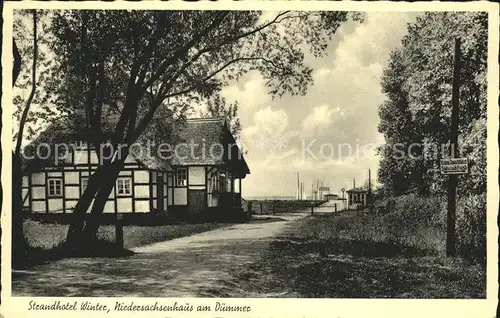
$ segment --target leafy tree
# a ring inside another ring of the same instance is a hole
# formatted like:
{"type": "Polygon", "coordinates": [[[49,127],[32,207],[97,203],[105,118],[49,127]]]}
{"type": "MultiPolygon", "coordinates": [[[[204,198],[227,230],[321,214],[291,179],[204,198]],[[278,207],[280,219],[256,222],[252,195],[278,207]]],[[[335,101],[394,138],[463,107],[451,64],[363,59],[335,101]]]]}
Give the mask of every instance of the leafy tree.
{"type": "MultiPolygon", "coordinates": [[[[24,13],[26,18],[31,18],[31,22],[32,34],[31,39],[33,44],[32,49],[31,67],[29,68],[30,78],[30,92],[25,103],[23,108],[19,106],[18,110],[22,110],[22,114],[19,123],[19,130],[15,147],[12,154],[12,210],[12,238],[13,246],[12,250],[13,262],[13,266],[17,267],[22,261],[27,248],[23,233],[23,221],[22,196],[22,173],[21,146],[24,128],[28,119],[28,115],[36,93],[37,84],[38,48],[39,46],[37,29],[38,27],[38,14],[37,10],[31,10],[24,13]]],[[[14,68],[13,79],[13,84],[15,84],[22,72],[21,54],[14,40],[13,45],[14,68]]]]}
{"type": "Polygon", "coordinates": [[[46,10],[14,10],[13,34],[15,46],[20,57],[21,55],[24,62],[20,65],[18,77],[13,88],[14,121],[13,134],[15,147],[14,152],[18,154],[22,151],[22,143],[35,137],[46,124],[55,118],[61,119],[62,114],[55,111],[52,106],[48,79],[53,77],[57,60],[50,57],[48,53],[48,46],[51,40],[51,34],[48,30],[49,26],[50,16],[46,10]],[[36,13],[36,23],[34,24],[34,15],[36,13]]]}
{"type": "Polygon", "coordinates": [[[460,155],[471,160],[471,174],[459,178],[459,193],[483,193],[486,188],[486,147],[486,104],[487,14],[478,12],[438,12],[422,14],[416,21],[408,26],[408,34],[403,38],[401,46],[393,52],[382,79],[382,86],[387,99],[379,108],[380,121],[379,130],[385,135],[386,145],[379,151],[382,155],[379,172],[379,179],[391,193],[397,195],[407,192],[417,191],[423,193],[431,191],[440,192],[444,190],[445,177],[429,171],[438,167],[439,159],[449,154],[449,128],[451,124],[451,97],[454,50],[454,39],[459,36],[462,40],[461,78],[459,116],[459,141],[460,155]],[[414,147],[413,159],[407,147],[413,143],[433,145],[428,147],[414,147]],[[395,144],[401,145],[402,153],[395,154],[395,144]]]}
{"type": "MultiPolygon", "coordinates": [[[[350,19],[361,21],[360,14],[344,12],[305,12],[283,11],[266,20],[260,11],[134,11],[63,10],[51,12],[51,31],[54,37],[50,49],[59,62],[48,83],[55,110],[71,117],[80,114],[85,116],[85,126],[81,128],[98,153],[101,164],[90,179],[87,187],[74,210],[74,220],[70,226],[67,239],[70,246],[92,246],[95,241],[100,216],[120,170],[129,151],[128,147],[147,131],[151,124],[164,118],[182,118],[192,102],[197,99],[214,99],[209,112],[220,113],[222,109],[218,95],[221,88],[250,71],[259,71],[265,79],[271,95],[278,97],[286,93],[294,95],[305,94],[312,81],[311,70],[304,62],[304,50],[308,49],[315,57],[325,54],[328,43],[340,25],[350,19]],[[116,109],[116,118],[108,135],[103,129],[103,111],[107,105],[116,109]],[[111,136],[111,151],[120,153],[117,160],[105,159],[98,149],[111,136]],[[86,223],[84,217],[93,200],[90,218],[86,223]]],[[[226,110],[234,118],[237,111],[237,105],[226,110]]]]}
{"type": "Polygon", "coordinates": [[[219,95],[215,95],[214,97],[207,100],[206,107],[206,111],[203,112],[203,115],[207,117],[224,117],[228,120],[231,132],[236,139],[239,137],[241,130],[241,124],[239,118],[238,109],[239,105],[237,101],[231,104],[228,104],[225,98],[219,95]]]}

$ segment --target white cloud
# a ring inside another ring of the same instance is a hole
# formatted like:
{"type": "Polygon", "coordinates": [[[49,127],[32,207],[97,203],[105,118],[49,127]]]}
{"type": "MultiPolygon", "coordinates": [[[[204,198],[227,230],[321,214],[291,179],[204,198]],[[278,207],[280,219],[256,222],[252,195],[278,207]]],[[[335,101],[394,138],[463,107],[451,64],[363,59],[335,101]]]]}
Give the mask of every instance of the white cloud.
{"type": "Polygon", "coordinates": [[[356,178],[357,184],[362,184],[367,179],[368,169],[372,170],[372,178],[375,179],[379,160],[375,151],[370,151],[357,155],[315,159],[302,157],[301,143],[293,137],[300,131],[304,137],[318,138],[317,146],[323,143],[339,144],[344,143],[352,145],[381,144],[383,139],[376,129],[379,121],[378,107],[384,98],[380,86],[380,78],[387,63],[390,51],[400,44],[401,38],[406,32],[406,24],[415,17],[415,13],[381,13],[375,12],[366,14],[365,22],[361,24],[353,23],[341,26],[325,58],[308,61],[314,70],[313,74],[314,84],[309,90],[307,96],[286,96],[281,99],[273,100],[269,96],[263,79],[260,75],[253,73],[244,78],[239,84],[228,87],[222,92],[228,100],[238,100],[241,105],[242,139],[247,140],[248,148],[247,160],[252,173],[244,181],[243,196],[268,195],[295,195],[296,173],[300,173],[301,179],[308,190],[318,179],[325,179],[325,185],[331,186],[334,192],[343,187],[349,188],[352,184],[352,179],[356,178]],[[288,138],[291,142],[289,147],[280,152],[275,149],[256,149],[251,142],[256,135],[288,138]]]}
{"type": "Polygon", "coordinates": [[[288,115],[283,109],[273,110],[269,107],[262,109],[255,112],[253,116],[253,124],[243,128],[241,134],[243,140],[249,145],[254,143],[258,138],[263,137],[267,138],[271,137],[275,138],[284,135],[288,126],[288,115]]]}
{"type": "Polygon", "coordinates": [[[242,108],[251,109],[255,109],[269,104],[272,100],[267,88],[265,86],[265,82],[262,76],[258,73],[252,72],[243,77],[239,82],[224,88],[221,94],[230,102],[237,100],[242,106],[242,108]]]}
{"type": "Polygon", "coordinates": [[[312,112],[303,120],[302,126],[306,133],[309,132],[315,132],[319,130],[327,128],[334,120],[336,115],[340,115],[341,111],[339,107],[332,109],[327,105],[321,105],[313,108],[312,112]]]}

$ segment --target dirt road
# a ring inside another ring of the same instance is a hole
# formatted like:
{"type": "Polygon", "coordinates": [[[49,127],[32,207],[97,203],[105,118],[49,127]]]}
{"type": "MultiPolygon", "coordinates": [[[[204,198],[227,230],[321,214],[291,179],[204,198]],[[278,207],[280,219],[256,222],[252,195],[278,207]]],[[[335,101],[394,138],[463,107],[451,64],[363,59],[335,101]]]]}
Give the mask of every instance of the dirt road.
{"type": "MultiPolygon", "coordinates": [[[[186,237],[158,243],[133,249],[136,255],[120,258],[93,258],[65,259],[34,267],[30,270],[13,273],[12,294],[18,296],[114,296],[167,297],[207,297],[219,295],[221,289],[227,290],[228,286],[224,282],[233,281],[231,275],[234,270],[258,261],[266,251],[271,239],[279,233],[288,222],[309,215],[305,212],[300,214],[280,215],[283,220],[270,222],[255,222],[235,225],[186,237]]],[[[238,286],[231,286],[237,298],[238,286]]]]}

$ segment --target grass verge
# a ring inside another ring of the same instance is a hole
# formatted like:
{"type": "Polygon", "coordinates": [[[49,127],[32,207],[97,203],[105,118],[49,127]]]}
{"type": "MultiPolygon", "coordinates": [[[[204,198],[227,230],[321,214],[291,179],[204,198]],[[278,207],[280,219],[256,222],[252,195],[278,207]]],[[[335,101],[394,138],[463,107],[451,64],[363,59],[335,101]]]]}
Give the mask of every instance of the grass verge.
{"type": "MultiPolygon", "coordinates": [[[[203,223],[199,224],[179,224],[155,226],[136,226],[128,225],[124,226],[124,250],[118,251],[114,244],[115,238],[115,230],[113,226],[105,225],[100,227],[98,234],[98,245],[94,250],[95,256],[106,257],[124,256],[134,254],[127,249],[135,247],[192,235],[230,225],[225,223],[203,223]]],[[[36,221],[30,220],[25,220],[24,227],[24,234],[29,247],[25,254],[26,261],[21,267],[25,268],[38,264],[59,259],[67,256],[64,250],[64,243],[68,227],[66,224],[42,224],[36,221]]]]}
{"type": "Polygon", "coordinates": [[[388,228],[384,229],[378,217],[358,217],[353,213],[347,213],[339,216],[335,215],[308,217],[294,222],[278,237],[273,240],[268,251],[259,262],[241,270],[235,277],[242,289],[253,291],[252,297],[298,297],[345,298],[485,298],[486,277],[484,266],[461,258],[452,259],[444,257],[440,251],[433,249],[432,244],[417,245],[415,238],[408,238],[408,245],[392,239],[388,228]]]}

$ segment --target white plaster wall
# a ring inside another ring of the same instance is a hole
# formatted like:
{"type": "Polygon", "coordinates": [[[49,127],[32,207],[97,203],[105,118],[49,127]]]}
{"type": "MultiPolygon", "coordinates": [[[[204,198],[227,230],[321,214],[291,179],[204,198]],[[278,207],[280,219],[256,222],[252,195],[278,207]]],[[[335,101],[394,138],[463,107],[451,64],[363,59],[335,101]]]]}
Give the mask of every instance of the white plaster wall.
{"type": "Polygon", "coordinates": [[[62,177],[62,174],[64,173],[60,172],[49,172],[47,173],[48,177],[62,177]]]}
{"type": "Polygon", "coordinates": [[[152,187],[152,197],[155,198],[157,197],[157,186],[158,185],[154,184],[150,187],[152,187]]]}
{"type": "Polygon", "coordinates": [[[129,154],[126,158],[124,162],[127,163],[137,163],[137,162],[134,157],[129,154]]]}
{"type": "Polygon", "coordinates": [[[45,199],[45,187],[37,186],[36,187],[32,187],[32,198],[35,199],[45,199]]]}
{"type": "Polygon", "coordinates": [[[73,209],[76,205],[78,201],[76,200],[67,200],[66,203],[66,212],[72,213],[71,209],[73,209]]]}
{"type": "Polygon", "coordinates": [[[168,189],[167,201],[167,205],[172,205],[173,189],[171,188],[168,189]]]}
{"type": "Polygon", "coordinates": [[[117,201],[117,207],[118,213],[131,213],[132,211],[132,199],[130,198],[119,198],[118,196],[117,201]]]}
{"type": "Polygon", "coordinates": [[[65,186],[65,195],[66,199],[79,199],[80,196],[79,191],[80,191],[79,186],[65,186]]]}
{"type": "Polygon", "coordinates": [[[31,175],[32,181],[32,185],[45,185],[45,174],[43,173],[34,173],[31,175]]]}
{"type": "Polygon", "coordinates": [[[54,213],[62,213],[63,205],[63,200],[61,199],[49,199],[48,204],[49,208],[49,212],[54,213]]]}
{"type": "Polygon", "coordinates": [[[90,163],[93,164],[98,164],[99,160],[98,161],[98,157],[95,151],[91,150],[90,153],[90,163]]]}
{"type": "Polygon", "coordinates": [[[205,188],[205,186],[189,186],[189,189],[194,190],[204,190],[205,188]]]}
{"type": "Polygon", "coordinates": [[[144,170],[137,170],[139,171],[134,171],[134,182],[139,183],[149,183],[149,172],[144,170]]]}
{"type": "Polygon", "coordinates": [[[174,204],[177,205],[187,205],[187,188],[175,188],[174,191],[174,204]]]}
{"type": "Polygon", "coordinates": [[[188,175],[189,184],[205,184],[205,167],[199,167],[193,166],[188,168],[189,177],[188,175]]]}
{"type": "Polygon", "coordinates": [[[22,181],[22,186],[24,187],[28,187],[29,183],[28,181],[28,179],[29,181],[28,176],[23,176],[22,181]]]}
{"type": "Polygon", "coordinates": [[[29,197],[28,193],[28,189],[22,189],[22,199],[24,200],[23,202],[23,206],[25,207],[29,207],[30,198],[29,197]]]}
{"type": "Polygon", "coordinates": [[[149,192],[149,186],[145,185],[136,185],[134,186],[135,196],[137,198],[148,198],[150,193],[149,192]]]}
{"type": "Polygon", "coordinates": [[[135,206],[135,209],[136,213],[146,213],[150,212],[150,210],[149,201],[145,201],[141,200],[142,201],[136,201],[134,202],[135,206]]]}
{"type": "Polygon", "coordinates": [[[79,172],[71,171],[66,171],[64,174],[64,183],[67,184],[78,184],[80,183],[79,176],[79,172]]]}
{"type": "Polygon", "coordinates": [[[31,211],[34,212],[40,212],[45,213],[46,206],[45,205],[45,201],[36,201],[32,202],[32,207],[31,211]]]}
{"type": "Polygon", "coordinates": [[[114,206],[114,200],[108,200],[105,205],[104,209],[103,210],[104,213],[115,213],[114,206]]]}
{"type": "Polygon", "coordinates": [[[74,155],[74,164],[87,164],[87,151],[85,150],[75,150],[74,155]]]}

